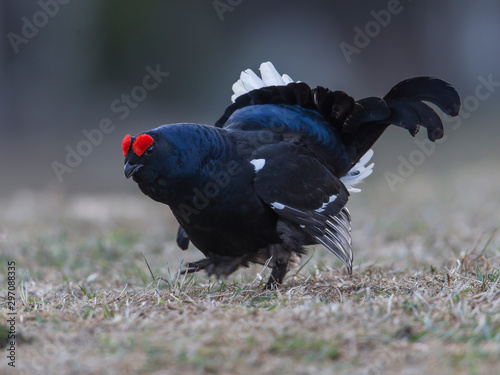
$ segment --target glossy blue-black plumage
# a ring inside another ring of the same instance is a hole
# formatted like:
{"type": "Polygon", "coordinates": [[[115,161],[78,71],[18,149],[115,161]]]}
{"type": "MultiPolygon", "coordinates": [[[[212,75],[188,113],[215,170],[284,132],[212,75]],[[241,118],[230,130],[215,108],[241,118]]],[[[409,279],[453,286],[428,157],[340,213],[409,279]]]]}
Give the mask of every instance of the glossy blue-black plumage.
{"type": "Polygon", "coordinates": [[[347,166],[348,160],[344,145],[342,144],[339,132],[328,123],[318,112],[295,105],[273,104],[263,104],[244,107],[235,111],[229,118],[225,124],[224,129],[232,130],[235,129],[247,131],[252,131],[267,130],[279,135],[281,139],[290,134],[300,135],[303,141],[309,141],[314,144],[317,148],[328,154],[332,164],[334,164],[343,170],[347,166]]]}
{"type": "Polygon", "coordinates": [[[334,92],[322,87],[311,89],[305,83],[291,83],[286,86],[270,86],[251,91],[237,98],[214,126],[191,124],[166,125],[146,131],[155,140],[149,151],[141,156],[135,155],[131,146],[125,160],[126,176],[132,175],[142,191],[155,200],[169,205],[180,224],[177,240],[180,247],[185,250],[191,241],[207,258],[187,265],[186,273],[206,269],[209,274],[225,276],[250,262],[264,263],[270,259],[273,270],[267,286],[281,283],[293,258],[303,253],[306,245],[321,243],[341,259],[350,271],[352,263],[350,240],[350,216],[345,207],[349,194],[341,180],[360,159],[390,124],[405,128],[414,136],[421,126],[426,127],[429,139],[433,141],[443,136],[443,125],[434,110],[422,101],[432,102],[447,114],[457,115],[461,100],[455,90],[445,82],[427,77],[419,77],[404,81],[394,87],[383,99],[371,97],[357,101],[341,91],[334,92]]]}

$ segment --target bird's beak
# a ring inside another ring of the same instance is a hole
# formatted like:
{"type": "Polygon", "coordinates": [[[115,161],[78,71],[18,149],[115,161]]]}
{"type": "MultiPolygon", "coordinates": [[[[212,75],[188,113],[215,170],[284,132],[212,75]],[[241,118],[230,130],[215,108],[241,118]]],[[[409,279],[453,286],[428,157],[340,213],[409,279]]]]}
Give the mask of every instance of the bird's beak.
{"type": "Polygon", "coordinates": [[[142,164],[132,164],[132,165],[127,162],[126,161],[124,168],[124,172],[125,176],[127,179],[134,175],[136,172],[140,170],[143,166],[142,164]]]}

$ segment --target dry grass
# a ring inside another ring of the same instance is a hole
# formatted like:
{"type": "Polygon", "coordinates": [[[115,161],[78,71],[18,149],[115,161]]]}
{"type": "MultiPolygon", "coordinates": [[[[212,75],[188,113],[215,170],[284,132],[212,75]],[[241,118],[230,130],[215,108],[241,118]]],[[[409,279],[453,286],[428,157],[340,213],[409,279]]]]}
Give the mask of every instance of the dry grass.
{"type": "MultiPolygon", "coordinates": [[[[352,277],[321,247],[317,247],[308,263],[287,278],[284,286],[276,291],[264,291],[261,286],[270,273],[258,266],[239,272],[226,281],[209,280],[203,275],[180,277],[176,272],[181,260],[196,260],[199,256],[194,249],[184,253],[173,246],[174,228],[165,208],[140,196],[65,197],[50,192],[40,193],[21,192],[4,203],[2,212],[0,285],[3,297],[6,289],[6,261],[15,260],[17,265],[18,337],[16,373],[85,374],[189,374],[217,373],[221,374],[276,373],[317,374],[480,374],[497,373],[500,353],[500,233],[495,232],[500,226],[498,195],[499,173],[486,182],[474,165],[441,179],[437,176],[418,175],[390,194],[383,182],[374,181],[352,200],[351,209],[354,221],[355,265],[352,277]]],[[[1,373],[8,373],[3,353],[0,363],[1,373]]],[[[0,317],[1,325],[7,320],[5,302],[0,317]]]]}

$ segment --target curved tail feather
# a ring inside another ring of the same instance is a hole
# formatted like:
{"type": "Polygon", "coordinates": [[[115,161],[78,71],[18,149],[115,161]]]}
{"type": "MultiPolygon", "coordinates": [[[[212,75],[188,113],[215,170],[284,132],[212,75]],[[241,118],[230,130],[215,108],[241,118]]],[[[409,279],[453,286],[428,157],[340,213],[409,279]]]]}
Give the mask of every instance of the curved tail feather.
{"type": "Polygon", "coordinates": [[[409,130],[410,135],[415,136],[421,127],[426,128],[429,140],[434,141],[443,137],[444,131],[442,121],[434,110],[424,102],[429,102],[435,105],[445,113],[452,116],[456,116],[460,108],[460,98],[456,90],[446,82],[435,78],[425,77],[417,77],[400,82],[394,86],[383,99],[375,98],[368,98],[359,100],[346,121],[342,130],[343,140],[349,155],[350,167],[354,166],[358,161],[372,146],[390,124],[409,130]]]}
{"type": "Polygon", "coordinates": [[[427,101],[434,104],[439,107],[440,110],[451,116],[455,116],[459,113],[460,107],[460,100],[457,91],[449,84],[439,79],[430,77],[416,77],[402,81],[396,85],[384,96],[384,100],[407,98],[414,98],[423,101],[427,101]]]}

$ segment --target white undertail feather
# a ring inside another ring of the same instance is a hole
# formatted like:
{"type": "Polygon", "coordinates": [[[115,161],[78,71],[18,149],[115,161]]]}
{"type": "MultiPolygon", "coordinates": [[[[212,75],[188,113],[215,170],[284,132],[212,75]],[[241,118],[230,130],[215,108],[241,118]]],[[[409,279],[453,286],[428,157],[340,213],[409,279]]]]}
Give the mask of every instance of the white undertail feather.
{"type": "Polygon", "coordinates": [[[231,98],[232,102],[235,102],[236,98],[251,91],[262,87],[271,86],[284,86],[294,81],[286,74],[280,75],[271,62],[263,62],[260,66],[261,77],[258,77],[250,68],[242,72],[238,81],[234,83],[232,87],[234,94],[231,98]]]}
{"type": "Polygon", "coordinates": [[[353,187],[361,182],[373,172],[374,163],[372,163],[367,166],[365,166],[370,160],[375,152],[371,149],[364,154],[358,162],[345,176],[341,177],[341,181],[346,187],[349,193],[357,193],[361,191],[361,189],[353,187]]]}

